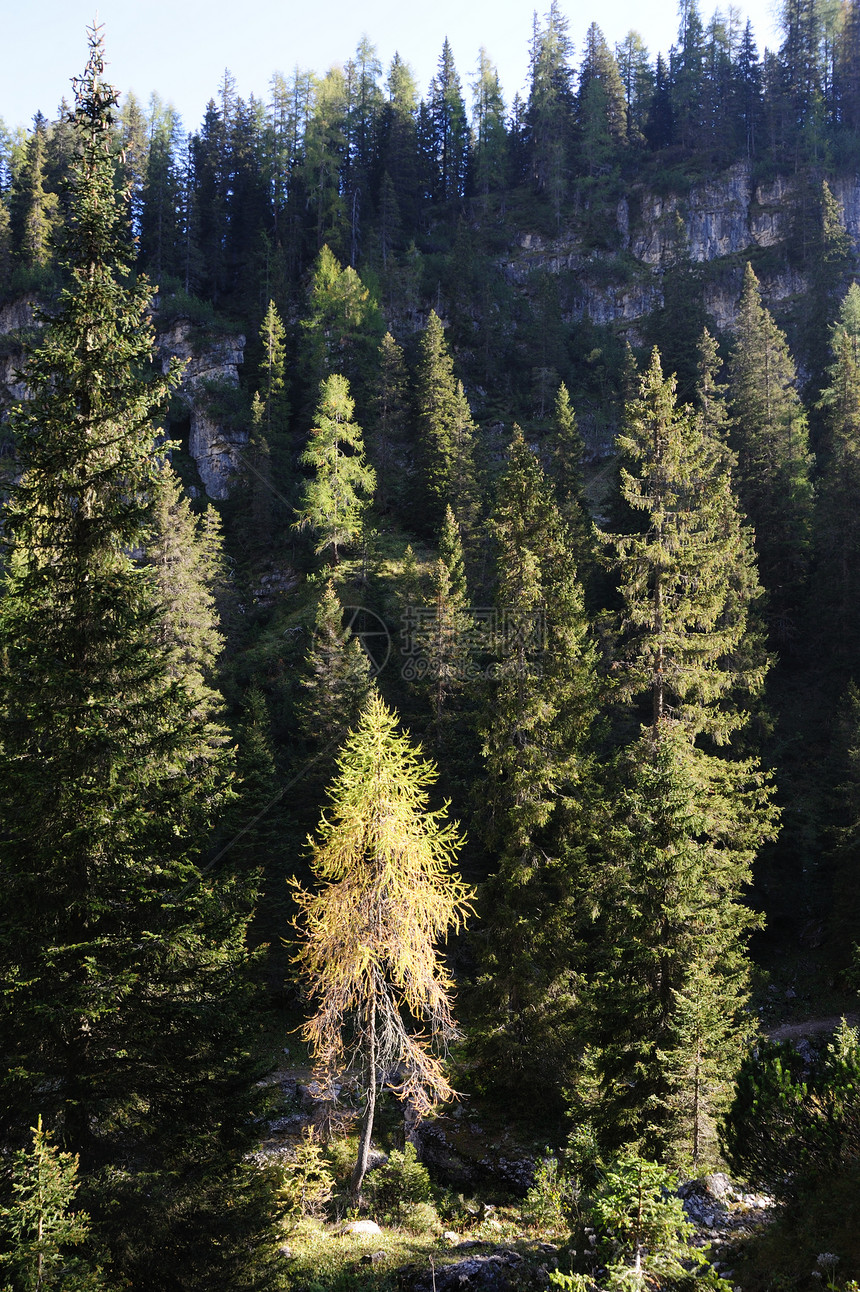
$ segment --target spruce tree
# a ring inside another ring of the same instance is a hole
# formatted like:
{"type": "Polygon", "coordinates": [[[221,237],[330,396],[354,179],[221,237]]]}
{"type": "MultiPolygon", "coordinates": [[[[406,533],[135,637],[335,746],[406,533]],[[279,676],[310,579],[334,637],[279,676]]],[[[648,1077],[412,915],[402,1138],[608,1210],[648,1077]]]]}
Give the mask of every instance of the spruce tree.
{"type": "Polygon", "coordinates": [[[453,697],[462,691],[468,679],[473,648],[474,623],[469,608],[462,545],[455,516],[448,506],[440,539],[440,554],[433,568],[429,606],[422,614],[412,634],[411,646],[419,682],[427,693],[432,714],[430,730],[439,757],[445,744],[451,717],[450,704],[453,697]]]}
{"type": "Polygon", "coordinates": [[[756,549],[762,582],[769,595],[769,620],[775,635],[784,639],[792,633],[793,619],[808,567],[812,498],[806,420],[797,390],[795,368],[784,336],[762,303],[758,281],[749,263],[746,269],[729,368],[731,432],[730,439],[738,459],[735,477],[739,500],[755,532],[756,549]]]}
{"type": "Polygon", "coordinates": [[[158,631],[158,641],[175,676],[181,677],[190,693],[205,694],[204,702],[210,710],[219,703],[211,689],[217,661],[224,644],[219,625],[214,589],[223,579],[223,551],[219,517],[210,504],[203,515],[194,515],[188,497],[183,494],[181,482],[169,463],[163,462],[153,494],[151,536],[146,546],[146,563],[153,570],[164,613],[158,631]]]}
{"type": "Polygon", "coordinates": [[[406,438],[408,419],[408,378],[403,350],[388,331],[379,346],[380,367],[374,404],[374,428],[368,439],[368,452],[377,474],[377,495],[379,509],[383,514],[393,509],[404,500],[406,489],[405,475],[409,468],[406,452],[406,438]]]}
{"type": "Polygon", "coordinates": [[[750,625],[750,608],[760,596],[749,530],[744,527],[731,487],[732,456],[724,442],[687,409],[676,407],[674,379],[664,379],[656,350],[618,441],[629,467],[621,470],[625,503],[642,516],[643,528],[637,533],[608,536],[623,595],[621,653],[616,668],[620,696],[641,705],[642,733],[618,759],[617,805],[605,830],[606,864],[596,869],[600,956],[591,983],[599,1095],[594,1112],[604,1138],[643,1141],[649,1151],[696,1163],[707,1157],[715,1113],[724,1099],[750,1023],[744,1009],[748,990],[747,935],[759,921],[741,900],[757,848],[774,834],[775,818],[768,782],[755,760],[733,757],[730,740],[745,724],[743,699],[761,688],[768,661],[750,625]]]}
{"type": "Polygon", "coordinates": [[[584,445],[568,390],[562,381],[556,394],[550,428],[548,473],[555,487],[560,509],[567,526],[569,543],[576,557],[581,577],[585,578],[594,559],[591,519],[584,493],[583,464],[584,445]]]}
{"type": "Polygon", "coordinates": [[[337,752],[362,711],[373,688],[370,663],[359,641],[343,623],[343,608],[330,578],[324,587],[316,612],[311,646],[306,657],[302,680],[303,694],[298,706],[299,724],[306,741],[314,750],[330,749],[324,769],[317,774],[326,780],[337,752]]]}
{"type": "Polygon", "coordinates": [[[516,428],[491,521],[496,550],[497,591],[490,647],[492,663],[481,723],[486,772],[481,788],[484,802],[483,832],[497,870],[483,895],[485,918],[478,932],[484,977],[481,1002],[486,1029],[479,1045],[485,1062],[501,1084],[518,1083],[526,1071],[530,1080],[556,1095],[568,1069],[574,953],[570,902],[576,886],[574,852],[589,780],[588,744],[596,706],[595,656],[588,635],[581,587],[561,516],[535,456],[516,428]]]}
{"type": "Polygon", "coordinates": [[[271,443],[273,436],[285,433],[288,416],[285,365],[286,354],[284,325],[274,301],[270,301],[260,328],[259,338],[262,348],[262,357],[260,367],[260,395],[264,409],[263,422],[266,437],[271,443]]]}
{"type": "Polygon", "coordinates": [[[854,283],[843,301],[838,322],[832,332],[833,361],[821,402],[829,450],[816,501],[814,576],[811,583],[812,630],[821,637],[831,659],[842,669],[854,669],[860,638],[860,520],[857,503],[860,487],[860,288],[854,283]]]}
{"type": "Polygon", "coordinates": [[[346,378],[338,373],[321,381],[316,420],[308,445],[301,456],[302,463],[314,469],[314,477],[306,482],[297,512],[296,529],[311,528],[316,534],[316,553],[331,549],[334,563],[338,562],[340,548],[355,542],[362,530],[363,517],[375,487],[375,471],[366,463],[361,428],[352,421],[354,405],[346,378]]]}
{"type": "Polygon", "coordinates": [[[167,617],[155,572],[138,558],[150,538],[164,450],[153,418],[179,376],[175,363],[163,379],[152,372],[151,287],[130,273],[127,205],[115,189],[113,114],[118,95],[104,80],[100,29],[91,30],[89,62],[75,89],[74,124],[80,150],[72,176],[71,219],[63,252],[68,278],[25,368],[32,397],[12,414],[21,470],[4,517],[5,583],[0,624],[0,799],[4,820],[0,865],[4,901],[0,937],[5,989],[0,1010],[0,1043],[7,1060],[0,1090],[0,1126],[5,1143],[18,1142],[42,1110],[67,1147],[80,1156],[84,1193],[122,1278],[138,1286],[194,1289],[214,1276],[248,1288],[265,1284],[268,1262],[259,1218],[242,1177],[253,1079],[245,1046],[250,1014],[244,976],[244,934],[251,895],[222,868],[204,869],[202,861],[211,822],[223,801],[230,769],[212,702],[186,683],[160,645],[167,617]],[[262,1243],[257,1269],[248,1263],[248,1243],[262,1243]]]}
{"type": "Polygon", "coordinates": [[[15,1154],[12,1172],[12,1206],[0,1208],[0,1277],[7,1292],[49,1292],[53,1289],[69,1292],[96,1292],[107,1287],[100,1270],[84,1258],[69,1251],[80,1246],[89,1238],[89,1215],[72,1209],[79,1186],[77,1177],[78,1161],[72,1154],[62,1152],[53,1144],[39,1117],[34,1129],[32,1149],[23,1149],[15,1154]],[[9,1274],[13,1282],[5,1282],[9,1274]]]}
{"type": "Polygon", "coordinates": [[[475,508],[474,449],[474,424],[462,384],[455,379],[453,363],[445,338],[442,323],[432,310],[421,338],[415,382],[417,422],[419,479],[417,483],[423,525],[435,533],[441,525],[446,505],[451,505],[468,535],[475,508]]]}

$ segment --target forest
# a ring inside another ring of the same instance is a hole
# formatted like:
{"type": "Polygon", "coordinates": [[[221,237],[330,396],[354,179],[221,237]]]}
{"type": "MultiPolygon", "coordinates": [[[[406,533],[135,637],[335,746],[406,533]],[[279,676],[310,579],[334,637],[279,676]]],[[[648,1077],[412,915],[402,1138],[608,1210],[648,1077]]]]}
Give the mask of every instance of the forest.
{"type": "Polygon", "coordinates": [[[527,92],[507,102],[487,49],[463,83],[447,39],[424,98],[404,57],[384,71],[368,36],[344,66],[272,75],[267,101],[241,97],[228,70],[193,131],[154,93],[146,107],[108,81],[109,30],[90,28],[69,97],[27,129],[0,130],[0,464],[3,504],[0,609],[0,1289],[448,1292],[454,1290],[857,1292],[860,1269],[860,200],[860,2],[783,0],[781,48],[759,54],[753,30],[734,7],[705,20],[694,0],[681,0],[677,44],[654,56],[635,30],[612,49],[595,23],[577,52],[558,2],[533,23],[527,92]]]}

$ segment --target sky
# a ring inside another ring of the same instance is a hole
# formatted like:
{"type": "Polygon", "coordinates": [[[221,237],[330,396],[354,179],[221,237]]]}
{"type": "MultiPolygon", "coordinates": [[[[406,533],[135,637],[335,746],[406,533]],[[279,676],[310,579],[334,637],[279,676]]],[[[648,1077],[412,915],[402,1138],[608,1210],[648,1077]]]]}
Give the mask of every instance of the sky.
{"type": "MultiPolygon", "coordinates": [[[[227,67],[236,80],[238,94],[268,100],[268,86],[274,72],[289,75],[295,66],[321,73],[334,63],[346,63],[364,33],[372,40],[386,71],[395,50],[413,67],[423,96],[447,35],[467,99],[482,44],[497,67],[506,103],[525,88],[533,11],[544,14],[550,0],[545,0],[449,0],[265,0],[96,0],[41,0],[33,10],[16,0],[0,0],[0,116],[8,129],[28,125],[37,111],[52,119],[62,96],[71,97],[70,78],[82,70],[86,60],[86,28],[96,14],[104,25],[109,79],[123,94],[132,90],[145,105],[153,91],[180,112],[186,130],[197,129],[227,67]]],[[[589,23],[596,20],[610,44],[620,41],[632,27],[639,32],[652,54],[666,52],[678,33],[676,0],[560,0],[579,59],[589,23]]],[[[737,6],[752,22],[760,51],[778,46],[777,0],[750,0],[737,6]]],[[[706,23],[717,6],[706,0],[698,0],[706,23]]]]}

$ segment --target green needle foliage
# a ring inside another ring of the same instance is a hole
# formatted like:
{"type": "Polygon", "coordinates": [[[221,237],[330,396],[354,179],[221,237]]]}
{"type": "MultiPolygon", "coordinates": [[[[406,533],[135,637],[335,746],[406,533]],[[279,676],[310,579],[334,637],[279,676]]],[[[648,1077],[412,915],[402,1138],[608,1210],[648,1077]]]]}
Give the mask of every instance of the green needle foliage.
{"type": "Polygon", "coordinates": [[[741,699],[761,689],[767,662],[749,622],[750,608],[760,594],[750,542],[731,490],[732,454],[708,428],[708,417],[675,407],[675,380],[664,379],[656,350],[618,443],[630,467],[622,469],[622,492],[627,505],[644,516],[641,533],[608,536],[624,600],[621,655],[617,669],[620,696],[647,703],[640,737],[619,759],[617,803],[604,837],[609,844],[597,895],[602,906],[604,962],[594,979],[599,1083],[595,1116],[607,1140],[641,1139],[651,1152],[698,1164],[709,1151],[715,1119],[748,1033],[746,940],[759,921],[742,900],[757,848],[776,833],[769,782],[754,759],[733,759],[728,745],[745,720],[741,699]]]}
{"type": "Polygon", "coordinates": [[[784,639],[792,627],[792,615],[801,592],[809,561],[812,491],[806,417],[796,387],[796,371],[785,338],[762,302],[758,279],[747,264],[729,367],[730,385],[731,444],[739,456],[735,476],[740,504],[754,529],[760,574],[770,599],[769,614],[773,632],[784,639]]]}
{"type": "Polygon", "coordinates": [[[0,1232],[5,1250],[0,1257],[0,1274],[5,1292],[49,1292],[52,1288],[66,1292],[95,1292],[108,1286],[98,1269],[85,1259],[72,1254],[69,1249],[78,1247],[89,1238],[89,1217],[85,1212],[71,1212],[79,1186],[77,1178],[78,1160],[72,1154],[62,1152],[50,1142],[50,1135],[43,1129],[41,1115],[33,1129],[33,1148],[15,1153],[12,1171],[12,1206],[0,1208],[0,1232]]]}
{"type": "Polygon", "coordinates": [[[845,298],[832,337],[833,363],[829,370],[829,382],[821,397],[829,451],[817,494],[815,521],[816,559],[811,595],[815,624],[826,632],[826,647],[842,670],[853,669],[860,640],[860,517],[857,505],[860,488],[860,287],[853,283],[845,298]]]}
{"type": "Polygon", "coordinates": [[[366,463],[361,428],[351,420],[355,405],[349,394],[349,385],[345,377],[335,374],[321,381],[316,421],[307,447],[301,456],[302,463],[312,468],[315,474],[306,484],[297,514],[296,529],[311,527],[317,538],[315,550],[318,554],[331,549],[333,560],[337,565],[339,549],[354,542],[361,534],[364,515],[374,492],[376,481],[375,470],[366,463]]]}
{"type": "Polygon", "coordinates": [[[155,501],[164,483],[162,445],[154,419],[179,375],[175,363],[164,379],[153,373],[149,283],[130,276],[127,204],[115,190],[112,121],[117,94],[104,80],[100,30],[92,30],[87,70],[76,83],[74,122],[79,151],[70,198],[72,215],[63,252],[68,281],[25,368],[32,397],[12,413],[21,469],[4,518],[5,582],[0,621],[0,799],[5,827],[0,845],[0,953],[5,988],[0,1006],[0,1042],[6,1061],[0,1087],[0,1131],[13,1144],[42,1109],[81,1161],[88,1206],[103,1224],[116,1264],[146,1286],[194,1288],[215,1260],[244,1287],[265,1274],[248,1276],[243,1245],[260,1224],[235,1173],[244,1151],[252,1076],[246,1050],[245,928],[252,895],[223,870],[203,871],[200,863],[210,827],[228,792],[230,767],[212,693],[188,678],[205,672],[208,648],[188,635],[166,598],[155,568],[141,559],[155,533],[155,501]],[[234,1215],[218,1214],[228,1188],[235,1188],[234,1215]],[[108,1208],[102,1186],[109,1176],[111,1194],[119,1209],[108,1208]]]}
{"type": "Polygon", "coordinates": [[[442,323],[433,310],[421,337],[415,383],[418,443],[417,448],[419,473],[418,490],[423,522],[431,532],[436,532],[443,521],[446,505],[451,505],[467,532],[474,517],[475,503],[474,452],[474,424],[462,383],[455,379],[453,361],[446,341],[442,323]]]}
{"type": "Polygon", "coordinates": [[[349,736],[338,761],[338,774],[330,790],[331,807],[318,824],[311,867],[323,887],[315,894],[296,887],[303,944],[297,960],[317,1009],[302,1030],[326,1082],[350,1070],[357,1073],[364,1105],[358,1157],[352,1180],[353,1193],[359,1197],[367,1163],[377,1090],[383,1075],[397,1071],[398,1092],[418,1117],[454,1095],[436,1051],[456,1035],[451,1002],[452,979],[436,951],[435,942],[461,925],[470,909],[471,892],[452,871],[462,841],[455,825],[446,821],[446,810],[430,811],[427,787],[437,778],[433,766],[418,755],[383,702],[375,693],[368,701],[356,731],[349,736]],[[427,1039],[416,1028],[416,1022],[429,1030],[427,1039]]]}
{"type": "Polygon", "coordinates": [[[497,552],[497,585],[492,668],[481,724],[487,775],[480,791],[490,814],[486,834],[497,868],[484,893],[486,922],[479,933],[484,980],[481,995],[486,1033],[480,1046],[495,1081],[517,1085],[527,1069],[530,1081],[557,1092],[569,1060],[570,973],[574,956],[571,944],[573,875],[564,857],[572,855],[587,791],[589,767],[588,744],[596,706],[595,652],[588,635],[582,591],[560,513],[538,462],[517,427],[491,521],[497,552]]]}

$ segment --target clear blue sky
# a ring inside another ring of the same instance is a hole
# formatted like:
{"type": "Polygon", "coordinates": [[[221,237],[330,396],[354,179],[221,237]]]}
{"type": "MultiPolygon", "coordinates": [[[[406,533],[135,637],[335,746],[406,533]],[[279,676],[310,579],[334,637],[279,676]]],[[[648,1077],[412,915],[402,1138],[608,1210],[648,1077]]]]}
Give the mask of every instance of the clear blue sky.
{"type": "MultiPolygon", "coordinates": [[[[186,129],[196,129],[226,67],[236,79],[238,94],[267,99],[270,78],[276,70],[288,74],[296,64],[319,73],[350,58],[363,32],[376,45],[385,70],[395,50],[414,68],[422,95],[434,71],[444,39],[448,36],[467,97],[479,48],[483,44],[498,69],[507,105],[525,84],[533,10],[543,15],[549,0],[544,0],[439,0],[145,0],[98,0],[98,18],[104,23],[110,79],[123,93],[132,89],[145,104],[153,90],[180,111],[186,129]]],[[[29,124],[37,109],[52,118],[63,94],[70,98],[70,78],[82,70],[86,57],[85,28],[96,12],[96,0],[41,0],[32,10],[17,0],[0,0],[0,116],[8,128],[29,124]]],[[[639,31],[652,54],[669,50],[678,26],[676,0],[575,0],[561,0],[579,54],[589,22],[596,21],[612,45],[633,28],[639,31]]],[[[752,21],[760,50],[777,45],[776,0],[751,0],[738,8],[752,21]]],[[[699,0],[705,22],[717,7],[707,0],[699,0]]]]}

